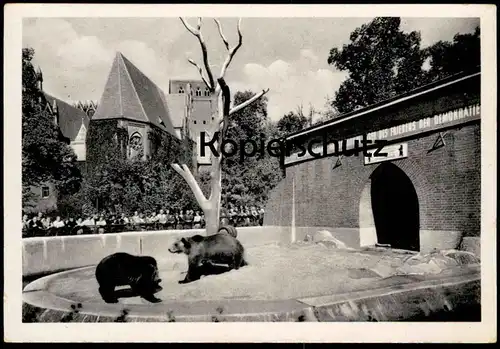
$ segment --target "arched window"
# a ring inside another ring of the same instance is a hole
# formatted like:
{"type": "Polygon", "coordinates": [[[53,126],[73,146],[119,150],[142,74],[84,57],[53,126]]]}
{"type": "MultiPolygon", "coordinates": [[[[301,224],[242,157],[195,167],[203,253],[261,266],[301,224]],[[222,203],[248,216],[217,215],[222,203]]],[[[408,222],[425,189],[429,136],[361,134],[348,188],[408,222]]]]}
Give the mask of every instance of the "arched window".
{"type": "Polygon", "coordinates": [[[210,96],[210,91],[207,87],[205,90],[205,96],[208,96],[206,97],[210,96]]]}
{"type": "Polygon", "coordinates": [[[178,92],[180,94],[184,94],[185,92],[183,87],[181,86],[180,85],[178,92]]]}
{"type": "Polygon", "coordinates": [[[202,96],[202,92],[200,88],[201,87],[197,87],[196,91],[196,95],[197,97],[202,96]]]}

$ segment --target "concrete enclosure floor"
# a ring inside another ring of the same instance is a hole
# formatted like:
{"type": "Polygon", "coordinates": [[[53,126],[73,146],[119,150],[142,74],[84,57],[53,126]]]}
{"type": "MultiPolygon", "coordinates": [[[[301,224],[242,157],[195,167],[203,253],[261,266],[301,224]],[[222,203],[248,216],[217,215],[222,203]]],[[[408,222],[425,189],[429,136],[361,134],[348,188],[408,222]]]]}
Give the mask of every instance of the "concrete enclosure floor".
{"type": "MultiPolygon", "coordinates": [[[[429,277],[412,276],[383,278],[374,271],[383,267],[394,270],[403,264],[403,260],[407,255],[395,253],[372,253],[365,251],[336,250],[318,244],[306,245],[285,245],[272,244],[264,246],[256,247],[246,249],[246,256],[249,266],[216,275],[209,275],[188,284],[178,284],[178,281],[184,278],[188,263],[176,265],[174,269],[167,270],[160,265],[160,275],[163,289],[156,296],[167,302],[183,301],[218,300],[281,300],[332,294],[339,294],[419,281],[429,277]]],[[[54,278],[48,285],[49,292],[58,296],[80,302],[103,303],[98,291],[98,285],[94,275],[95,267],[90,267],[62,275],[60,278],[54,278]]],[[[124,296],[118,301],[123,304],[144,304],[148,302],[130,293],[122,292],[124,296]]]]}

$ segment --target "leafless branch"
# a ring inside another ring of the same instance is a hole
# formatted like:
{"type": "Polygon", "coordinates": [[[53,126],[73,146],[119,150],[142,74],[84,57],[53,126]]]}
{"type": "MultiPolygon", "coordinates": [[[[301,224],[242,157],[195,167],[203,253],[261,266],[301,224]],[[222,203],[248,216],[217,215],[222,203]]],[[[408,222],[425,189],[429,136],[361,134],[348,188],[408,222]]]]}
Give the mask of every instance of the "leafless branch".
{"type": "Polygon", "coordinates": [[[242,109],[246,107],[257,100],[264,96],[269,90],[270,89],[265,89],[267,90],[263,90],[259,93],[255,95],[251,98],[242,103],[237,106],[232,108],[229,112],[229,115],[231,115],[242,109]]]}
{"type": "MultiPolygon", "coordinates": [[[[266,89],[257,94],[250,99],[235,107],[229,111],[229,115],[231,115],[236,112],[246,107],[260,98],[266,94],[269,90],[270,89],[266,89]]],[[[224,118],[223,118],[219,120],[219,126],[214,126],[214,132],[218,130],[221,130],[223,125],[224,125],[224,118]]]]}
{"type": "MultiPolygon", "coordinates": [[[[191,26],[181,17],[180,18],[180,19],[183,24],[188,31],[195,36],[198,37],[199,33],[199,30],[197,31],[191,26]]],[[[201,28],[197,28],[199,29],[201,28]]]]}
{"type": "Polygon", "coordinates": [[[214,20],[217,25],[219,32],[220,35],[228,51],[229,49],[230,51],[230,47],[228,42],[223,33],[222,26],[220,22],[216,19],[214,19],[214,20]]]}
{"type": "MultiPolygon", "coordinates": [[[[229,52],[227,57],[221,69],[220,78],[223,78],[225,74],[227,69],[239,48],[242,46],[242,42],[241,23],[241,17],[238,21],[237,29],[238,31],[238,44],[234,47],[231,49],[229,49],[229,44],[226,44],[227,49],[228,47],[229,52]]],[[[219,31],[225,41],[223,33],[222,35],[222,30],[220,26],[219,27],[219,31]]]]}
{"type": "Polygon", "coordinates": [[[211,89],[211,87],[205,77],[202,70],[201,66],[198,65],[194,60],[190,59],[188,59],[189,63],[190,63],[195,66],[198,70],[202,80],[209,89],[211,89]]]}
{"type": "Polygon", "coordinates": [[[202,20],[200,16],[198,19],[198,24],[196,30],[191,26],[181,17],[179,18],[188,31],[192,34],[198,39],[202,52],[203,60],[208,79],[207,85],[212,92],[215,91],[215,84],[212,72],[209,64],[207,48],[205,42],[201,33],[201,24],[202,20]]]}
{"type": "Polygon", "coordinates": [[[301,102],[296,108],[297,112],[297,115],[300,117],[304,117],[303,109],[303,105],[301,102]]]}
{"type": "Polygon", "coordinates": [[[202,191],[187,165],[182,164],[182,168],[177,164],[173,163],[175,164],[171,164],[172,168],[179,174],[181,175],[189,186],[193,193],[200,207],[204,210],[208,207],[208,201],[205,197],[202,191]]]}

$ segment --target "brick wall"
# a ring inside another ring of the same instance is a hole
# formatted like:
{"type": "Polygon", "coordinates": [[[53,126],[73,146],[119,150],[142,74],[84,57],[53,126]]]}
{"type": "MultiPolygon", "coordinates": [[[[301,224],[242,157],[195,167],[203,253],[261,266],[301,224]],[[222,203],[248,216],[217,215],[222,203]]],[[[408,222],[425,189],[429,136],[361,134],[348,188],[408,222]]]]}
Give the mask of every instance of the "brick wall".
{"type": "MultiPolygon", "coordinates": [[[[470,125],[448,131],[444,138],[447,146],[429,152],[440,133],[435,133],[424,137],[408,141],[408,158],[392,162],[406,173],[415,187],[419,201],[420,219],[420,230],[460,231],[464,236],[479,236],[480,224],[480,123],[476,122],[470,125]]],[[[265,225],[289,226],[291,222],[292,198],[292,188],[295,184],[295,217],[297,226],[326,226],[342,228],[359,228],[361,193],[370,182],[369,176],[379,164],[364,165],[362,154],[357,157],[343,157],[341,166],[333,169],[338,158],[334,157],[315,160],[288,167],[286,171],[286,176],[270,194],[266,210],[265,225]]]]}

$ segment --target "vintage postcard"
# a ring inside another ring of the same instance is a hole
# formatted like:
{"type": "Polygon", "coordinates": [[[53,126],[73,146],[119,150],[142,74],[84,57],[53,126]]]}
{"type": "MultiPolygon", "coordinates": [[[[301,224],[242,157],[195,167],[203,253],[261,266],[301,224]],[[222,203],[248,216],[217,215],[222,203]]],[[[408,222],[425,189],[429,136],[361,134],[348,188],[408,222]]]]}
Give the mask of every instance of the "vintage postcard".
{"type": "Polygon", "coordinates": [[[4,7],[5,233],[4,341],[16,342],[496,342],[496,7],[492,5],[173,5],[10,4],[4,7]]]}

